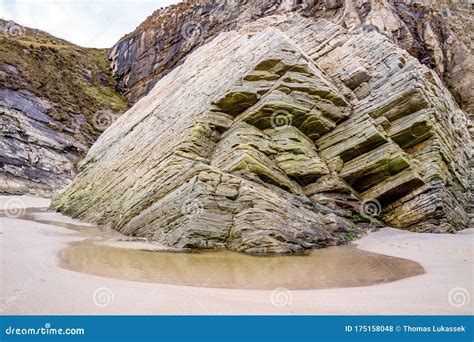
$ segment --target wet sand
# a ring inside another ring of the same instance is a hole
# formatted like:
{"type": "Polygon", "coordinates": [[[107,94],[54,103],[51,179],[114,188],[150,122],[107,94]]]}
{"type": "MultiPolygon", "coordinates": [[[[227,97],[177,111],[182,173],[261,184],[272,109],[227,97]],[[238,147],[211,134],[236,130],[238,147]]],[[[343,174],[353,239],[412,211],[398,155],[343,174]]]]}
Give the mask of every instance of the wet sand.
{"type": "MultiPolygon", "coordinates": [[[[263,272],[260,283],[247,283],[266,261],[260,257],[238,256],[225,252],[206,253],[212,271],[221,268],[223,260],[232,267],[221,280],[204,268],[195,254],[181,254],[175,259],[171,253],[152,253],[141,249],[157,249],[155,245],[144,242],[117,241],[123,238],[116,232],[105,229],[96,242],[83,240],[94,239],[94,227],[51,213],[32,214],[39,208],[47,206],[47,200],[21,196],[21,201],[29,207],[36,206],[30,213],[36,221],[0,217],[1,281],[0,310],[5,314],[473,314],[472,296],[473,288],[473,229],[454,235],[419,234],[386,228],[357,241],[357,247],[342,247],[342,251],[323,250],[318,257],[329,261],[335,254],[340,257],[338,266],[331,270],[329,262],[321,269],[305,262],[302,271],[292,270],[290,261],[276,263],[272,278],[263,272]],[[406,271],[406,261],[398,258],[412,259],[418,275],[390,282],[394,274],[401,274],[391,262],[400,262],[399,267],[406,271]],[[76,269],[81,266],[85,272],[102,274],[106,264],[110,265],[109,278],[70,270],[60,267],[64,266],[76,269]],[[126,272],[126,279],[137,278],[145,282],[116,279],[125,277],[118,274],[124,261],[128,270],[135,268],[135,273],[126,272]],[[365,267],[374,270],[378,265],[379,279],[375,281],[372,273],[370,279],[364,279],[365,267]],[[356,252],[366,258],[371,255],[376,266],[366,259],[357,266],[353,257],[356,252]],[[152,271],[152,263],[143,254],[154,255],[150,258],[159,263],[162,273],[152,271]],[[127,247],[133,245],[140,250],[133,251],[116,248],[120,244],[127,247]],[[459,302],[459,296],[453,298],[453,291],[460,291],[466,300],[459,302]],[[251,271],[246,273],[241,258],[250,258],[247,264],[251,271]],[[313,279],[310,274],[324,274],[326,278],[313,279]],[[341,288],[317,289],[315,284],[325,287],[346,286],[341,288]],[[391,257],[382,262],[379,255],[370,253],[384,254],[391,257]],[[75,249],[82,248],[77,256],[71,257],[75,249]],[[68,229],[56,226],[59,219],[68,229]],[[109,245],[97,247],[105,238],[109,245]],[[175,281],[195,286],[174,285],[175,281]],[[67,256],[76,263],[67,265],[67,256]],[[427,273],[421,274],[418,262],[427,273]],[[184,270],[194,264],[188,275],[184,270]],[[351,279],[352,283],[343,283],[342,279],[351,279]],[[230,290],[231,283],[240,288],[230,290]],[[102,251],[94,261],[93,254],[102,251]],[[197,274],[205,275],[196,282],[197,274]],[[346,287],[373,284],[379,285],[352,287],[346,287]],[[140,266],[134,265],[138,257],[140,266]]],[[[0,197],[0,209],[7,204],[11,198],[0,197]]],[[[302,256],[297,258],[314,258],[302,256]]]]}

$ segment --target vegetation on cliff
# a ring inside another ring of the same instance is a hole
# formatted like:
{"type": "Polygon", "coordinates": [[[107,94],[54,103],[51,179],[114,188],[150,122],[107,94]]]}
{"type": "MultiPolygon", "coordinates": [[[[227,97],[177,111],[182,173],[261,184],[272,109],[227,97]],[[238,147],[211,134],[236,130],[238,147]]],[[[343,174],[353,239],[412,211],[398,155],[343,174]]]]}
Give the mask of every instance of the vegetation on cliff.
{"type": "Polygon", "coordinates": [[[106,56],[108,50],[82,48],[41,31],[24,27],[14,22],[0,20],[0,123],[2,127],[0,134],[0,193],[9,194],[20,194],[31,193],[44,196],[50,196],[52,192],[65,186],[75,175],[77,162],[81,160],[100,134],[128,107],[128,103],[115,89],[115,82],[110,73],[106,56]]]}
{"type": "Polygon", "coordinates": [[[106,49],[83,48],[38,30],[26,28],[10,22],[0,21],[0,26],[8,28],[0,31],[0,87],[8,88],[14,90],[26,90],[41,98],[46,99],[55,104],[47,113],[53,119],[71,128],[71,117],[78,114],[83,114],[87,120],[82,128],[86,129],[92,136],[97,137],[103,130],[99,127],[95,127],[93,115],[100,110],[109,109],[115,112],[123,112],[128,106],[127,102],[115,89],[115,82],[109,71],[106,49]],[[16,25],[14,31],[11,25],[16,25]]]}

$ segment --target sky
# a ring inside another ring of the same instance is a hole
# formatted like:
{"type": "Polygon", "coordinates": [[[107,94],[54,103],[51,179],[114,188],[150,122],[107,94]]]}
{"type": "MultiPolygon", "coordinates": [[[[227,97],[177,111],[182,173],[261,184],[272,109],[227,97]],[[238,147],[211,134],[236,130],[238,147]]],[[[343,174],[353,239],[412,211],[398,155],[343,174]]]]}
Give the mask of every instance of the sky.
{"type": "Polygon", "coordinates": [[[65,39],[75,44],[85,47],[107,48],[112,46],[124,35],[132,31],[143,21],[157,9],[180,1],[177,0],[47,0],[0,0],[0,18],[7,20],[13,20],[21,25],[45,31],[57,37],[65,39]]]}

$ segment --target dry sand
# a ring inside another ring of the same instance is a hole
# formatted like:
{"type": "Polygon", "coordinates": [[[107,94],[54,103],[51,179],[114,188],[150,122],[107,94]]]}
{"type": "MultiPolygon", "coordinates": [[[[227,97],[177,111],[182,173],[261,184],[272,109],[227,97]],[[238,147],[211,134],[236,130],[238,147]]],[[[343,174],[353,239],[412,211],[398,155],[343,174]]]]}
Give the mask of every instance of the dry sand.
{"type": "MultiPolygon", "coordinates": [[[[384,284],[362,287],[310,290],[248,290],[205,288],[140,282],[111,279],[71,271],[59,267],[59,253],[73,242],[85,239],[84,233],[47,224],[12,218],[0,218],[1,276],[0,313],[7,314],[327,314],[473,314],[473,258],[474,228],[455,235],[441,234],[421,234],[386,228],[357,241],[358,249],[412,260],[421,264],[425,270],[424,274],[384,284]]],[[[13,201],[18,201],[28,207],[47,207],[49,200],[23,196],[19,197],[0,197],[0,209],[10,207],[13,201]]],[[[62,220],[69,223],[85,224],[55,214],[43,213],[42,220],[62,220]]]]}

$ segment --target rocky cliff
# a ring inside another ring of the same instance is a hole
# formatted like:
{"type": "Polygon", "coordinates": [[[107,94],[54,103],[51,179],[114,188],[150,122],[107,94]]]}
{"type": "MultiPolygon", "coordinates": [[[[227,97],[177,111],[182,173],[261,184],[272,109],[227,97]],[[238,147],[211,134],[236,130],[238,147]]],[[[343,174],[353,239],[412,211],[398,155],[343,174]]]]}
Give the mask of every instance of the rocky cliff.
{"type": "MultiPolygon", "coordinates": [[[[393,36],[412,33],[398,17],[396,30],[389,11],[373,12],[350,1],[336,3],[324,13],[328,18],[339,17],[337,21],[304,17],[321,12],[318,6],[302,11],[307,2],[298,2],[302,14],[287,9],[280,15],[268,15],[287,6],[292,10],[293,2],[275,5],[233,1],[229,11],[221,10],[228,20],[218,15],[218,7],[190,2],[167,9],[148,19],[138,31],[123,39],[111,52],[112,66],[121,87],[133,101],[149,92],[102,134],[80,165],[81,171],[72,184],[53,200],[53,206],[64,213],[89,221],[109,225],[126,234],[148,238],[171,246],[197,248],[222,248],[253,253],[265,252],[287,253],[344,243],[363,233],[365,226],[360,221],[373,222],[372,217],[378,217],[389,225],[418,231],[453,232],[468,226],[470,138],[467,117],[435,71],[436,62],[424,65],[395,42],[393,36]],[[199,32],[153,20],[167,17],[173,25],[201,18],[199,32]],[[374,26],[384,24],[385,30],[359,27],[357,19],[374,26]],[[386,28],[392,35],[384,34],[386,28]]],[[[373,7],[393,8],[392,4],[378,1],[373,7]]]]}
{"type": "Polygon", "coordinates": [[[71,181],[77,172],[76,163],[83,158],[92,144],[113,119],[127,108],[127,103],[123,97],[115,91],[115,82],[109,71],[106,50],[82,48],[38,30],[30,29],[14,23],[0,20],[0,194],[23,194],[27,193],[48,196],[54,191],[62,188],[71,181]]]}
{"type": "Polygon", "coordinates": [[[354,33],[377,31],[419,60],[423,64],[436,71],[451,91],[459,105],[469,113],[474,113],[472,88],[473,70],[472,56],[473,8],[469,1],[443,0],[406,0],[402,1],[388,0],[190,0],[156,11],[133,32],[125,36],[111,49],[109,56],[114,76],[117,80],[119,88],[133,103],[151,90],[156,82],[176,66],[181,64],[190,52],[208,42],[222,32],[237,29],[248,23],[269,15],[295,12],[314,21],[323,19],[339,25],[354,33]]]}

